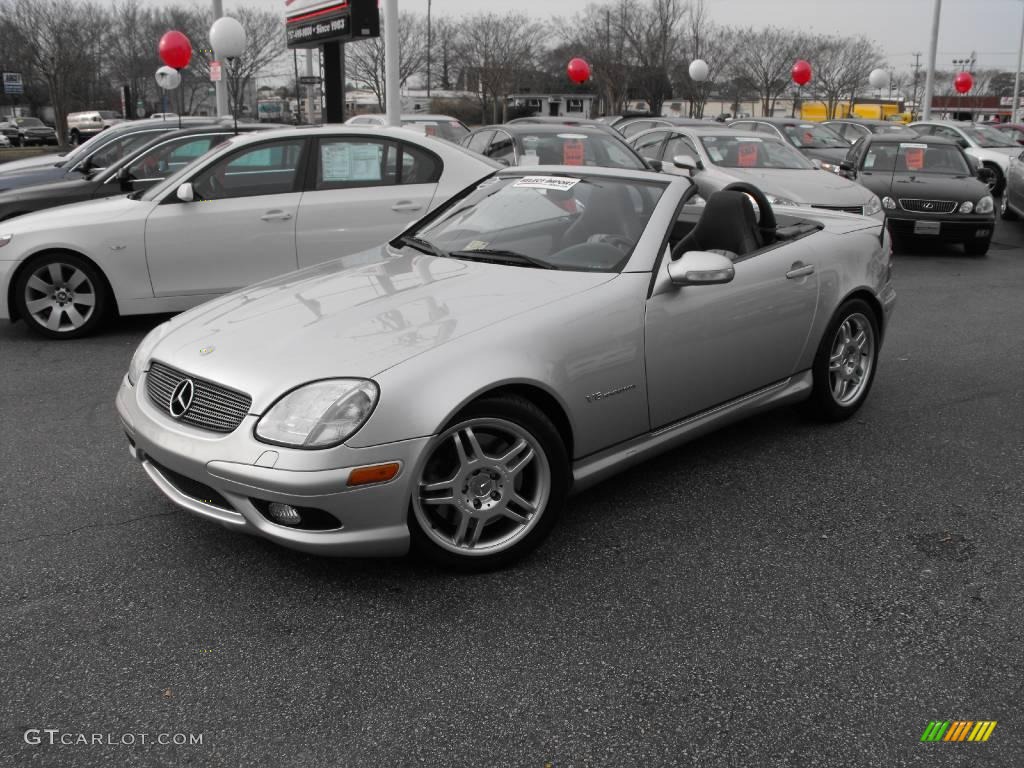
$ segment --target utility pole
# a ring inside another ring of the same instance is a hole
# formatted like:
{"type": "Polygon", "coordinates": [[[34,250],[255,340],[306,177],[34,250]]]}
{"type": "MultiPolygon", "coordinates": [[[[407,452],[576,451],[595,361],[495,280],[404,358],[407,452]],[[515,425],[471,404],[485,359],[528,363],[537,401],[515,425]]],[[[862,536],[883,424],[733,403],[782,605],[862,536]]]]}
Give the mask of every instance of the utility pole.
{"type": "Polygon", "coordinates": [[[399,62],[399,33],[398,0],[385,0],[383,4],[384,16],[384,48],[385,60],[386,106],[387,124],[396,127],[401,126],[401,104],[399,62]]]}
{"type": "MultiPolygon", "coordinates": [[[[230,114],[226,78],[228,74],[228,68],[223,66],[224,62],[221,62],[222,68],[221,80],[215,81],[216,112],[218,117],[223,117],[230,114]]],[[[213,10],[213,21],[215,21],[223,16],[223,5],[222,0],[213,0],[212,4],[213,10]]],[[[218,54],[214,52],[215,58],[218,54]]]]}
{"type": "Polygon", "coordinates": [[[427,5],[427,50],[426,73],[426,94],[428,99],[430,98],[431,80],[432,37],[431,14],[431,8],[432,0],[428,0],[427,5]]]}
{"type": "Polygon", "coordinates": [[[928,66],[926,76],[923,119],[927,121],[931,119],[931,106],[934,93],[935,65],[942,0],[934,0],[934,8],[930,44],[928,56],[928,66]]]}
{"type": "Polygon", "coordinates": [[[921,52],[916,52],[913,54],[915,58],[914,70],[912,103],[913,105],[911,115],[912,119],[916,119],[919,107],[918,98],[919,75],[920,67],[920,62],[921,52]]]}
{"type": "Polygon", "coordinates": [[[1022,18],[1022,23],[1021,32],[1015,76],[1012,107],[1011,110],[1011,122],[1017,124],[1020,114],[1019,106],[1020,92],[1020,74],[1022,66],[1022,57],[1024,57],[1024,18],[1022,18]]]}

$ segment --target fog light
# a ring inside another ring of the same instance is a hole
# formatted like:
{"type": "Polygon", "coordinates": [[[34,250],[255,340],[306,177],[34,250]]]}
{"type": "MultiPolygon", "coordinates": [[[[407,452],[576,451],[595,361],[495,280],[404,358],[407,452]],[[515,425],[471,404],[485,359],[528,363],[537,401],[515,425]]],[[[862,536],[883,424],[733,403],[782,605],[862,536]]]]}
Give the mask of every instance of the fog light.
{"type": "Polygon", "coordinates": [[[286,504],[273,502],[268,505],[268,514],[273,518],[275,522],[285,525],[295,526],[301,524],[301,516],[297,510],[293,506],[286,504]]]}

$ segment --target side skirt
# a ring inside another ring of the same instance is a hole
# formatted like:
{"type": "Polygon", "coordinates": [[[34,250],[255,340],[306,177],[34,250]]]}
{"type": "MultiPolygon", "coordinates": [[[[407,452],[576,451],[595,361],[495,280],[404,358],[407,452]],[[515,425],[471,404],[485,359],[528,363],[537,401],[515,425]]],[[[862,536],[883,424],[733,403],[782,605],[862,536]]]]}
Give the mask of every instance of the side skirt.
{"type": "Polygon", "coordinates": [[[812,372],[807,370],[792,377],[690,417],[579,460],[574,464],[572,493],[578,493],[622,471],[725,425],[748,417],[758,412],[782,405],[806,399],[813,386],[812,372]]]}

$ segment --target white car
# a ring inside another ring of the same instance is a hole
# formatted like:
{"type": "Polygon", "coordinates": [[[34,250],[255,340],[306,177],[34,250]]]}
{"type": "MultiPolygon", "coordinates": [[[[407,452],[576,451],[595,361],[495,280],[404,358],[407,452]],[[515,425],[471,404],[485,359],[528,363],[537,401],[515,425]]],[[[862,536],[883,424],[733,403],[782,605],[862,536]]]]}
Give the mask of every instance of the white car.
{"type": "MultiPolygon", "coordinates": [[[[469,128],[459,120],[450,116],[425,113],[410,113],[401,115],[401,126],[429,136],[436,136],[457,143],[463,139],[469,132],[469,128]]],[[[388,124],[386,114],[365,114],[352,117],[345,121],[345,125],[364,126],[383,126],[388,124]]]]}
{"type": "Polygon", "coordinates": [[[1020,154],[1021,148],[1010,136],[988,127],[960,121],[923,121],[909,124],[909,127],[922,136],[932,135],[945,137],[957,141],[967,154],[978,160],[983,166],[993,171],[995,177],[987,184],[994,196],[1002,194],[1009,172],[1010,158],[1020,154]]]}
{"type": "MultiPolygon", "coordinates": [[[[231,138],[149,191],[44,210],[0,223],[0,318],[23,319],[31,329],[52,338],[73,338],[91,333],[107,316],[181,311],[229,291],[300,268],[358,253],[386,241],[459,191],[501,166],[451,143],[399,128],[333,126],[280,130],[231,138]]],[[[310,307],[312,323],[316,321],[316,307],[310,307]]]]}

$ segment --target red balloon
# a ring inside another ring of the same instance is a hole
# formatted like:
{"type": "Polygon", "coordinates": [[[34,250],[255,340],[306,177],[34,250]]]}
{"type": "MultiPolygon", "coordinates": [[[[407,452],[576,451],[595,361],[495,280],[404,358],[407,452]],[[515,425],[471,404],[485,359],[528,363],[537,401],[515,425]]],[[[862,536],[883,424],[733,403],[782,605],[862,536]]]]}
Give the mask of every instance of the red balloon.
{"type": "Polygon", "coordinates": [[[587,81],[591,75],[591,69],[589,64],[582,58],[574,58],[569,61],[567,69],[568,76],[571,81],[577,84],[581,84],[587,81]]]}
{"type": "Polygon", "coordinates": [[[973,86],[973,76],[968,72],[964,71],[957,74],[954,80],[954,87],[957,92],[961,94],[967,93],[973,86]]]}
{"type": "Polygon", "coordinates": [[[169,31],[161,37],[159,44],[159,56],[166,65],[176,69],[183,69],[188,65],[192,54],[192,47],[189,40],[183,33],[176,31],[169,31]]]}
{"type": "Polygon", "coordinates": [[[791,71],[792,80],[799,86],[806,85],[811,79],[812,74],[811,65],[805,60],[797,60],[794,64],[791,71]]]}

